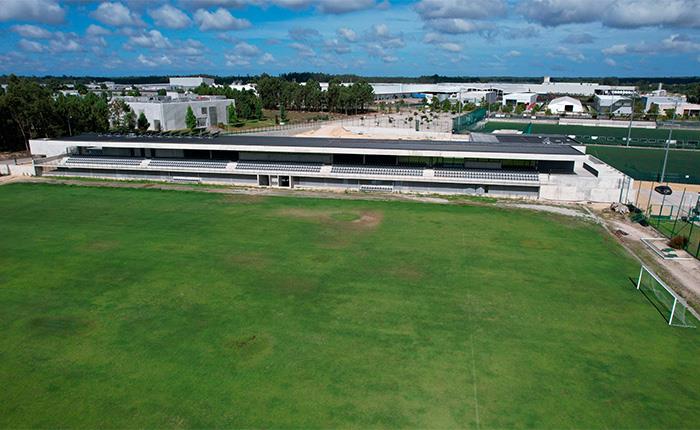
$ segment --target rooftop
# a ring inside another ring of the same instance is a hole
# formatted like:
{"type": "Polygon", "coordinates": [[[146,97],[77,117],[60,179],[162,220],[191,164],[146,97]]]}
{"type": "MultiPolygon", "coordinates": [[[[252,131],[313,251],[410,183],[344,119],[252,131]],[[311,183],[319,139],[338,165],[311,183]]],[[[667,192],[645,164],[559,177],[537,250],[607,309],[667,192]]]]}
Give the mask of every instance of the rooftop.
{"type": "Polygon", "coordinates": [[[56,140],[73,142],[102,143],[116,142],[123,143],[197,144],[241,146],[325,148],[366,149],[418,151],[515,153],[524,154],[583,155],[580,151],[572,147],[576,142],[566,136],[504,135],[485,141],[466,142],[462,141],[406,140],[378,139],[353,139],[294,137],[282,136],[233,135],[209,137],[187,137],[135,135],[110,135],[84,134],[78,136],[68,137],[56,140]]]}

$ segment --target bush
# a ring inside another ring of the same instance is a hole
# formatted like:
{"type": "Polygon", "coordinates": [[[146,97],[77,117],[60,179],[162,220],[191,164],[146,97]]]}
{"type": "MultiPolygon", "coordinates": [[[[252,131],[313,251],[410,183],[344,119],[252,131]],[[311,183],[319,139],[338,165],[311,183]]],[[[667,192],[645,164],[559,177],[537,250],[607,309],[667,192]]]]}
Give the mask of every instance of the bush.
{"type": "Polygon", "coordinates": [[[676,249],[684,249],[688,246],[689,241],[688,237],[682,235],[678,235],[669,240],[668,245],[670,247],[676,249]]]}

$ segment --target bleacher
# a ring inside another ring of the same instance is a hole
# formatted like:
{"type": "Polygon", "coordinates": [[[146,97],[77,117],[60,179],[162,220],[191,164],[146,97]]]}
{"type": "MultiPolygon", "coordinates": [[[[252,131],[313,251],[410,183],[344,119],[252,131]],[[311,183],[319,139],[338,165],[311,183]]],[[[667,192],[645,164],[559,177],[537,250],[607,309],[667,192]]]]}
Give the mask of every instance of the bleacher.
{"type": "Polygon", "coordinates": [[[211,160],[177,160],[157,159],[153,159],[149,161],[148,167],[163,167],[205,169],[224,169],[227,167],[228,161],[211,160]]]}
{"type": "Polygon", "coordinates": [[[462,178],[478,180],[508,181],[531,182],[537,182],[539,177],[537,172],[527,171],[508,171],[486,170],[473,170],[450,168],[440,168],[434,170],[434,177],[453,178],[462,178]]]}
{"type": "Polygon", "coordinates": [[[274,171],[289,172],[302,172],[319,173],[322,167],[322,163],[303,163],[281,162],[249,161],[239,161],[236,166],[236,170],[274,171]]]}
{"type": "Polygon", "coordinates": [[[396,166],[363,166],[341,165],[334,165],[331,170],[331,173],[340,174],[365,175],[376,175],[417,177],[423,176],[423,169],[419,168],[396,166]]]}
{"type": "Polygon", "coordinates": [[[134,158],[123,158],[101,157],[75,156],[69,156],[63,164],[68,165],[80,166],[87,165],[114,166],[118,167],[131,166],[139,166],[144,159],[134,158]]]}

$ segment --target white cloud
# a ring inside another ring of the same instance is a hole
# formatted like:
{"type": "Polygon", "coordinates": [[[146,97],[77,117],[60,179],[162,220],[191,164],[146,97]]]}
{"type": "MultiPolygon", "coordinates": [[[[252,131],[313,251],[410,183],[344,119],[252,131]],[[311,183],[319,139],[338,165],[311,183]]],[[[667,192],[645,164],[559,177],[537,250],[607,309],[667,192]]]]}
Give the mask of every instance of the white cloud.
{"type": "Polygon", "coordinates": [[[665,39],[661,42],[661,49],[664,51],[668,51],[684,53],[700,51],[700,43],[691,39],[685,35],[674,34],[669,37],[665,39]]]}
{"type": "Polygon", "coordinates": [[[675,27],[700,27],[700,8],[697,0],[595,0],[594,4],[588,1],[572,0],[524,0],[517,9],[527,19],[545,26],[554,26],[577,23],[600,22],[608,27],[621,28],[634,28],[652,26],[675,27]]]}
{"type": "Polygon", "coordinates": [[[168,38],[162,35],[161,31],[155,30],[151,30],[140,34],[129,37],[127,44],[131,47],[136,46],[151,49],[162,49],[169,48],[172,46],[168,38]]]}
{"type": "Polygon", "coordinates": [[[236,67],[245,67],[250,66],[250,62],[249,58],[245,57],[235,54],[225,54],[226,64],[227,66],[236,67]]]}
{"type": "Polygon", "coordinates": [[[54,0],[3,0],[0,6],[0,22],[5,21],[33,21],[45,23],[55,24],[63,22],[65,17],[65,10],[54,0]]]}
{"type": "Polygon", "coordinates": [[[247,28],[251,26],[251,24],[248,20],[236,18],[225,9],[219,8],[214,12],[210,12],[203,9],[197,10],[194,15],[194,19],[201,31],[218,30],[222,31],[231,30],[238,30],[247,28]]]}
{"type": "Polygon", "coordinates": [[[617,64],[615,60],[610,58],[606,58],[604,61],[605,64],[612,67],[615,67],[617,64]]]}
{"type": "Polygon", "coordinates": [[[298,55],[302,57],[314,57],[316,54],[314,50],[308,46],[304,44],[296,42],[295,43],[291,43],[289,46],[295,50],[296,50],[298,55]]]}
{"type": "Polygon", "coordinates": [[[250,44],[246,42],[240,42],[235,45],[234,49],[237,54],[246,57],[254,57],[260,54],[260,50],[257,46],[250,44]]]}
{"type": "Polygon", "coordinates": [[[452,18],[467,19],[487,19],[506,15],[507,9],[507,3],[503,0],[422,0],[414,7],[422,18],[427,20],[436,19],[452,18]]]}
{"type": "Polygon", "coordinates": [[[580,52],[579,52],[567,47],[561,46],[547,54],[552,57],[563,57],[568,59],[571,61],[579,63],[584,61],[586,59],[584,55],[580,52]]]}
{"type": "Polygon", "coordinates": [[[426,27],[435,31],[452,34],[470,33],[488,30],[494,27],[490,21],[506,15],[508,8],[505,0],[421,0],[415,7],[426,27]]]}
{"type": "Polygon", "coordinates": [[[594,43],[595,37],[589,33],[573,33],[566,36],[562,41],[563,42],[569,44],[589,44],[594,43]]]}
{"type": "Polygon", "coordinates": [[[319,0],[316,6],[319,12],[330,14],[342,14],[371,8],[375,6],[375,0],[319,0]]]}
{"type": "Polygon", "coordinates": [[[264,65],[273,63],[276,61],[274,57],[271,53],[270,53],[265,52],[260,58],[258,62],[258,64],[264,65]]]}
{"type": "Polygon", "coordinates": [[[491,29],[493,25],[488,23],[469,20],[458,18],[440,18],[438,19],[430,19],[425,22],[426,26],[436,31],[445,33],[454,34],[472,33],[491,29]]]}
{"type": "Polygon", "coordinates": [[[271,6],[275,6],[287,9],[297,10],[301,10],[313,7],[320,13],[329,14],[343,14],[356,11],[364,10],[376,7],[386,8],[386,3],[377,4],[375,0],[180,0],[179,3],[182,7],[192,10],[197,9],[205,9],[213,7],[226,8],[242,8],[248,6],[254,6],[264,8],[271,6]]]}
{"type": "Polygon", "coordinates": [[[398,57],[391,55],[386,55],[381,58],[383,62],[388,63],[394,63],[398,61],[399,60],[398,57]]]}
{"type": "Polygon", "coordinates": [[[646,55],[656,54],[660,48],[660,44],[650,44],[644,41],[636,44],[619,44],[613,45],[607,48],[602,49],[602,53],[607,56],[611,56],[633,54],[648,54],[646,55]]]}
{"type": "Polygon", "coordinates": [[[51,32],[41,27],[33,25],[15,25],[11,27],[12,32],[13,31],[25,38],[36,39],[43,39],[51,37],[51,32]]]}
{"type": "Polygon", "coordinates": [[[508,58],[512,58],[519,57],[522,55],[520,51],[514,50],[510,50],[512,51],[507,52],[504,56],[508,58]]]}
{"type": "Polygon", "coordinates": [[[156,25],[172,29],[181,29],[187,27],[191,24],[191,20],[188,15],[179,9],[174,7],[169,4],[165,4],[158,8],[148,11],[148,13],[153,19],[156,25]]]}
{"type": "Polygon", "coordinates": [[[438,46],[442,49],[449,52],[458,52],[462,51],[462,46],[456,43],[450,42],[445,42],[447,43],[442,43],[438,46]]]}
{"type": "Polygon", "coordinates": [[[176,43],[177,47],[176,52],[181,55],[190,56],[201,56],[205,48],[204,44],[198,40],[192,39],[188,39],[185,41],[176,43]]]}
{"type": "Polygon", "coordinates": [[[337,29],[337,33],[341,38],[350,43],[355,43],[358,39],[356,32],[351,29],[344,27],[337,29]]]}
{"type": "Polygon", "coordinates": [[[564,24],[593,22],[600,17],[602,12],[607,12],[607,7],[611,0],[595,0],[597,4],[593,5],[587,1],[573,0],[526,0],[520,4],[519,10],[526,19],[540,24],[546,26],[556,26],[564,24]]]}
{"type": "Polygon", "coordinates": [[[118,2],[104,2],[99,5],[97,9],[90,14],[90,16],[104,24],[117,27],[126,26],[142,26],[145,24],[138,15],[130,11],[129,8],[118,2]]]}
{"type": "Polygon", "coordinates": [[[331,50],[338,54],[346,54],[352,51],[350,47],[336,38],[332,38],[324,41],[324,45],[326,49],[331,50]]]}
{"type": "Polygon", "coordinates": [[[138,55],[137,60],[142,64],[149,67],[155,67],[161,65],[169,65],[173,63],[168,56],[164,55],[151,57],[147,57],[142,54],[138,55]]]}
{"type": "Polygon", "coordinates": [[[86,30],[86,34],[87,36],[96,37],[108,35],[111,33],[108,29],[105,29],[105,28],[95,24],[90,24],[90,25],[86,30]]]}
{"type": "Polygon", "coordinates": [[[318,30],[310,28],[302,28],[296,27],[288,30],[289,37],[294,40],[301,41],[306,41],[315,38],[320,37],[320,34],[318,30]]]}
{"type": "Polygon", "coordinates": [[[44,46],[38,42],[32,40],[22,39],[18,42],[19,48],[24,51],[38,53],[44,51],[44,46]]]}

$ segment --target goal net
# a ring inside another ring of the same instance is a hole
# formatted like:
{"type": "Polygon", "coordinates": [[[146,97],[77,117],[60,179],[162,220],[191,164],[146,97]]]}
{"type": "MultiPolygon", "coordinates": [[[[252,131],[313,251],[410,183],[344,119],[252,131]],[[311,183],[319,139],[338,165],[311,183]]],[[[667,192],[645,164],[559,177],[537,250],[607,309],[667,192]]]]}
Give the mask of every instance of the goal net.
{"type": "Polygon", "coordinates": [[[640,290],[665,318],[669,325],[684,327],[696,327],[697,320],[685,301],[680,297],[655,274],[646,267],[642,265],[636,289],[640,290]]]}

